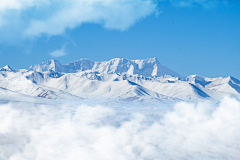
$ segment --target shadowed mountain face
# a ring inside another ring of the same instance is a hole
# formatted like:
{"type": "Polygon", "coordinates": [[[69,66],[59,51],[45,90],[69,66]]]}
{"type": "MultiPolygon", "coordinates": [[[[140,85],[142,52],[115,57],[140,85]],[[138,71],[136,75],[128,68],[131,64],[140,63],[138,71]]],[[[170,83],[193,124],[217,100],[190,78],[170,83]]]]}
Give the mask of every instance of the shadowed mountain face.
{"type": "Polygon", "coordinates": [[[195,101],[217,100],[226,95],[230,95],[239,96],[240,90],[240,82],[238,79],[231,77],[221,78],[210,78],[193,75],[183,78],[179,74],[160,64],[160,62],[155,58],[151,58],[143,60],[131,60],[120,58],[116,58],[108,61],[100,62],[93,62],[87,59],[83,59],[64,65],[56,60],[50,60],[37,65],[33,65],[27,70],[12,70],[8,65],[0,69],[0,87],[11,93],[21,94],[31,96],[52,99],[63,99],[80,100],[85,99],[104,100],[131,101],[150,102],[154,101],[163,103],[179,101],[195,101]]]}
{"type": "Polygon", "coordinates": [[[239,80],[235,78],[230,76],[229,79],[229,83],[228,84],[233,88],[239,93],[240,93],[240,81],[239,80]]]}

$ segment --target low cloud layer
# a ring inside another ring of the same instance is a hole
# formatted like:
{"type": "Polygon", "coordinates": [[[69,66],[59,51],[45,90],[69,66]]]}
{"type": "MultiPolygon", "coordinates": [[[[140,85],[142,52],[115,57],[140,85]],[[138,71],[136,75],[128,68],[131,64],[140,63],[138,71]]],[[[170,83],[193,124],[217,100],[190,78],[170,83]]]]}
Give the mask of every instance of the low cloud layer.
{"type": "Polygon", "coordinates": [[[240,102],[234,99],[228,98],[224,98],[218,106],[212,106],[204,104],[200,104],[196,105],[182,102],[175,105],[173,109],[169,111],[162,116],[151,116],[163,113],[156,113],[158,112],[144,114],[137,111],[142,110],[138,107],[131,112],[116,110],[110,107],[82,105],[78,106],[72,105],[64,105],[60,107],[39,105],[28,107],[21,107],[21,104],[9,104],[0,106],[0,159],[5,160],[32,160],[49,159],[66,160],[77,159],[88,160],[92,159],[105,160],[124,160],[129,159],[133,160],[156,159],[197,159],[201,160],[214,159],[220,160],[231,159],[240,159],[240,128],[239,124],[240,118],[240,102]]]}

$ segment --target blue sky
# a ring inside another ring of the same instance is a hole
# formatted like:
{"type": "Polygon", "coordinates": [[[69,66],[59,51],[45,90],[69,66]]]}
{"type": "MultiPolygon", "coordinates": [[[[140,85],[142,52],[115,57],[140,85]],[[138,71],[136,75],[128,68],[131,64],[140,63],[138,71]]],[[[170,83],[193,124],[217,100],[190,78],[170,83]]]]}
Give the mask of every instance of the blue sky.
{"type": "Polygon", "coordinates": [[[230,75],[240,79],[240,1],[236,0],[180,0],[176,1],[172,0],[57,0],[0,0],[0,66],[8,64],[14,69],[27,68],[31,65],[40,63],[50,59],[56,59],[65,64],[75,61],[82,58],[86,58],[95,61],[104,61],[113,58],[141,59],[157,57],[161,64],[165,65],[183,76],[194,74],[210,77],[216,77],[221,76],[225,77],[230,75]]]}

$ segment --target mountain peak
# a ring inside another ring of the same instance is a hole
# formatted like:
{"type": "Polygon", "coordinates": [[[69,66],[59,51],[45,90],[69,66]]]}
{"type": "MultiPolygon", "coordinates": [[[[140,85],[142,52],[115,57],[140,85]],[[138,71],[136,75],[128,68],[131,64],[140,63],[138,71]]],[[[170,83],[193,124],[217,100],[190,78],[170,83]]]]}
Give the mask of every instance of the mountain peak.
{"type": "Polygon", "coordinates": [[[12,68],[8,65],[4,66],[4,67],[0,69],[0,71],[13,71],[12,68]]]}
{"type": "Polygon", "coordinates": [[[37,65],[30,66],[29,70],[31,71],[35,71],[39,72],[52,71],[50,70],[55,71],[57,71],[58,72],[60,68],[61,71],[61,68],[62,64],[58,61],[56,59],[52,59],[50,60],[49,60],[45,62],[43,62],[37,65]]]}
{"type": "Polygon", "coordinates": [[[50,61],[53,63],[58,62],[56,59],[51,59],[50,61]]]}
{"type": "Polygon", "coordinates": [[[59,61],[55,59],[52,59],[45,62],[40,63],[43,64],[50,64],[53,63],[51,64],[60,63],[59,61]]]}
{"type": "MultiPolygon", "coordinates": [[[[83,59],[80,59],[76,61],[75,62],[84,61],[92,61],[86,58],[81,58],[83,59]]],[[[75,63],[73,62],[71,62],[71,63],[75,63]]]]}
{"type": "Polygon", "coordinates": [[[148,60],[150,62],[158,62],[157,58],[155,57],[153,58],[149,58],[145,60],[148,60]]]}

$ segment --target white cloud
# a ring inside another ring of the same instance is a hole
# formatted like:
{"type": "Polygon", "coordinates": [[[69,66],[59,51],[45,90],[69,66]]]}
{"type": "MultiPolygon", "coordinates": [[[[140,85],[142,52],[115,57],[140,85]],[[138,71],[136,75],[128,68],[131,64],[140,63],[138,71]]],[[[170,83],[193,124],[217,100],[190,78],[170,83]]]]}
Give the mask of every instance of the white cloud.
{"type": "Polygon", "coordinates": [[[74,0],[66,1],[61,2],[68,7],[64,7],[57,11],[51,16],[46,19],[42,20],[35,20],[31,21],[30,26],[26,30],[25,34],[28,36],[37,36],[41,34],[55,35],[63,33],[67,28],[71,29],[76,27],[84,23],[98,23],[102,24],[105,28],[112,29],[122,30],[126,30],[138,20],[153,13],[155,10],[156,5],[152,1],[148,0],[142,1],[144,0],[135,1],[137,0],[80,0],[78,1],[74,0]]]}
{"type": "MultiPolygon", "coordinates": [[[[73,29],[80,26],[85,23],[92,23],[99,24],[108,29],[113,29],[123,31],[134,25],[138,21],[154,13],[158,16],[157,4],[161,5],[161,1],[155,0],[0,0],[0,43],[17,43],[18,41],[27,40],[45,35],[48,36],[61,35],[68,29],[73,29]]],[[[216,0],[181,0],[177,1],[173,0],[168,0],[174,5],[180,7],[189,7],[195,5],[201,5],[205,8],[211,8],[211,6],[215,6],[220,2],[216,0]]]]}
{"type": "Polygon", "coordinates": [[[79,106],[65,105],[62,107],[37,105],[33,107],[18,103],[5,105],[0,105],[0,159],[5,160],[28,160],[49,159],[66,160],[76,159],[89,160],[93,159],[104,160],[122,160],[129,159],[133,160],[146,159],[196,159],[213,160],[238,159],[240,148],[240,128],[239,124],[240,118],[240,102],[230,98],[226,98],[217,106],[209,106],[205,104],[200,104],[196,105],[188,103],[177,103],[173,109],[160,118],[155,118],[152,115],[162,114],[157,112],[145,114],[137,113],[142,109],[137,106],[130,115],[125,108],[124,112],[118,111],[111,108],[98,106],[94,107],[83,105],[79,106]]]}
{"type": "Polygon", "coordinates": [[[50,53],[49,54],[53,57],[61,57],[67,55],[67,54],[65,50],[65,46],[61,46],[63,47],[60,49],[55,50],[50,53]]]}
{"type": "Polygon", "coordinates": [[[27,38],[31,38],[40,36],[45,34],[49,36],[63,34],[66,29],[72,29],[77,27],[84,23],[95,23],[100,24],[109,29],[123,30],[127,29],[139,20],[155,12],[156,10],[156,4],[151,0],[81,0],[0,0],[0,32],[7,34],[17,35],[16,37],[27,38]],[[9,26],[11,28],[8,30],[9,26]],[[7,33],[5,31],[11,32],[7,33]]]}

